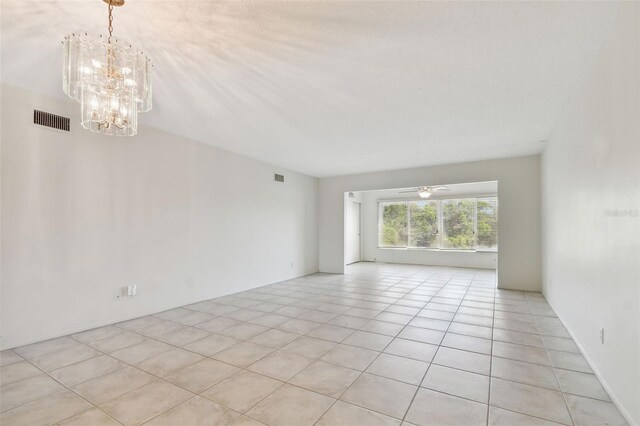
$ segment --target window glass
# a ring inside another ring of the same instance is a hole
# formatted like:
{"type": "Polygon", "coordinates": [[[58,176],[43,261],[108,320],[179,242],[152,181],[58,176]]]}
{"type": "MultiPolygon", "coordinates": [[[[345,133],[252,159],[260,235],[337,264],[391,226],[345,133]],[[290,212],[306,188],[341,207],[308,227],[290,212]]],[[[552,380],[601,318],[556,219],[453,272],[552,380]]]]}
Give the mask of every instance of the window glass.
{"type": "Polygon", "coordinates": [[[438,232],[437,201],[413,201],[408,203],[409,207],[409,246],[420,248],[437,248],[438,244],[437,240],[438,232]]]}
{"type": "Polygon", "coordinates": [[[407,202],[401,202],[395,203],[393,202],[380,203],[379,234],[379,245],[385,247],[407,247],[407,202]]]}
{"type": "Polygon", "coordinates": [[[455,199],[453,200],[443,200],[442,205],[443,231],[442,248],[449,249],[471,249],[475,248],[474,218],[475,214],[475,199],[455,199]]]}
{"type": "Polygon", "coordinates": [[[497,249],[498,237],[498,202],[497,198],[481,198],[477,200],[477,244],[478,248],[487,249],[497,249]]]}
{"type": "Polygon", "coordinates": [[[485,198],[474,198],[439,200],[393,201],[379,203],[378,238],[378,246],[392,248],[419,248],[473,250],[497,250],[498,240],[498,197],[487,197],[485,198]]]}

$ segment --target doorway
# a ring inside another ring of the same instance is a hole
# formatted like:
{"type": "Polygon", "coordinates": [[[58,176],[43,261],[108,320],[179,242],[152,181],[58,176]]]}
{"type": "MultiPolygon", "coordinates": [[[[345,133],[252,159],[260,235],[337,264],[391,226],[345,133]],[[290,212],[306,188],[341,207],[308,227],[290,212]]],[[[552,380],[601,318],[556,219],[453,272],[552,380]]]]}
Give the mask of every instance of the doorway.
{"type": "Polygon", "coordinates": [[[362,261],[361,260],[361,203],[350,200],[350,204],[348,208],[347,227],[347,248],[346,263],[350,264],[362,261]]]}

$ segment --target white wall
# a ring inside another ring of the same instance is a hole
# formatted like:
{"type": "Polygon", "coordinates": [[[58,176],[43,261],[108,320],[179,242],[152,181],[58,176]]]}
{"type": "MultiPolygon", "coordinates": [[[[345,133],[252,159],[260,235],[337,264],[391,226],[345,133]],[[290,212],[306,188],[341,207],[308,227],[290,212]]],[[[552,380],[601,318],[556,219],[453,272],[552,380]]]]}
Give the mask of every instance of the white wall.
{"type": "MultiPolygon", "coordinates": [[[[382,200],[405,199],[411,198],[411,194],[399,193],[397,189],[378,191],[365,191],[360,193],[362,201],[362,236],[363,260],[370,261],[411,264],[495,269],[497,264],[497,252],[441,250],[391,248],[378,248],[378,202],[382,200]]],[[[481,184],[455,185],[456,190],[451,192],[453,195],[448,196],[449,193],[435,194],[428,199],[433,200],[460,197],[497,196],[497,182],[481,184]],[[486,192],[487,188],[491,192],[486,192]]],[[[450,189],[455,188],[451,184],[450,189]]]]}
{"type": "Polygon", "coordinates": [[[572,334],[616,401],[631,423],[640,424],[640,317],[639,313],[640,259],[640,76],[640,18],[640,5],[636,2],[623,4],[614,30],[573,94],[543,153],[544,294],[572,334]],[[599,327],[605,327],[605,344],[600,344],[599,327]]]}
{"type": "Polygon", "coordinates": [[[541,290],[540,167],[540,156],[526,156],[513,158],[381,172],[319,179],[319,202],[322,207],[319,213],[320,257],[320,270],[324,272],[344,273],[344,192],[409,187],[424,185],[440,185],[498,180],[499,212],[499,246],[498,287],[503,288],[529,290],[541,290]]]}
{"type": "Polygon", "coordinates": [[[144,126],[136,137],[124,139],[97,135],[80,128],[78,103],[58,100],[2,85],[2,198],[2,345],[3,349],[123,320],[311,273],[318,270],[317,179],[312,178],[144,126]],[[66,133],[37,127],[32,123],[33,107],[72,117],[72,132],[66,133]],[[139,296],[129,300],[113,301],[115,288],[137,283],[139,296]],[[273,172],[285,174],[284,185],[273,181],[273,172]]]}

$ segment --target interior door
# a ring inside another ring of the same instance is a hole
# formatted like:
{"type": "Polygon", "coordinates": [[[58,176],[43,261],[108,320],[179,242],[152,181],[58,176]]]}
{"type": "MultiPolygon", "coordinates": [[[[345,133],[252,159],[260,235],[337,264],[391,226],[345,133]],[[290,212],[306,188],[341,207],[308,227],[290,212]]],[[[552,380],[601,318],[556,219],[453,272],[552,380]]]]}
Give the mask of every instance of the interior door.
{"type": "Polygon", "coordinates": [[[348,245],[347,264],[358,262],[361,260],[361,231],[360,226],[361,208],[361,204],[356,202],[351,202],[348,220],[348,237],[349,235],[348,245]]]}

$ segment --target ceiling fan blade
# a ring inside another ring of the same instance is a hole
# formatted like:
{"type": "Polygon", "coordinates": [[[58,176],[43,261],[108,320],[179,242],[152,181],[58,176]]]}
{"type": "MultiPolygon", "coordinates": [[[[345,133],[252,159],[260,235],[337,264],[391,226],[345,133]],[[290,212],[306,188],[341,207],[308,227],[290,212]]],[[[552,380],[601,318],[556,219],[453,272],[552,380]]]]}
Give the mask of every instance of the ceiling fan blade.
{"type": "Polygon", "coordinates": [[[435,186],[437,187],[433,187],[432,190],[437,191],[449,191],[449,188],[445,186],[435,186]]]}
{"type": "Polygon", "coordinates": [[[403,191],[399,191],[398,193],[413,193],[417,191],[417,187],[416,189],[403,191]]]}

